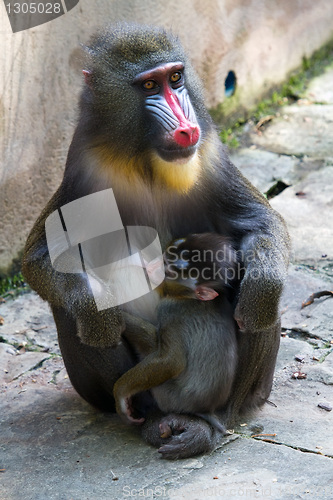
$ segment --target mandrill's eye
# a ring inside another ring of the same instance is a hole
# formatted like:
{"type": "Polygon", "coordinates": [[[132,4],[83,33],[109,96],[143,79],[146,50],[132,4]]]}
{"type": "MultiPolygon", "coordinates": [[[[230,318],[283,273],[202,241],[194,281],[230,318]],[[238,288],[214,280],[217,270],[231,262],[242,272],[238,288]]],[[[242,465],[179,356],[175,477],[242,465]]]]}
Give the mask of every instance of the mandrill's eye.
{"type": "Polygon", "coordinates": [[[172,73],[170,77],[170,83],[172,84],[176,84],[181,82],[182,78],[182,73],[179,71],[172,73]]]}
{"type": "Polygon", "coordinates": [[[151,91],[156,89],[158,88],[158,84],[153,80],[148,80],[144,82],[143,81],[142,88],[147,91],[151,91]]]}

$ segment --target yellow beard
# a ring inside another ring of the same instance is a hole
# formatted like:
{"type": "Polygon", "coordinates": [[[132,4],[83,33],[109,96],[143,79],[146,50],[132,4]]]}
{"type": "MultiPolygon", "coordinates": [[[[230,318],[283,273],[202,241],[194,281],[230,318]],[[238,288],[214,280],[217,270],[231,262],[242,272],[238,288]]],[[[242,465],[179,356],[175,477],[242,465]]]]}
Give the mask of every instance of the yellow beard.
{"type": "Polygon", "coordinates": [[[154,183],[180,193],[185,193],[190,190],[198,179],[201,171],[201,165],[200,158],[197,152],[192,157],[187,160],[179,162],[176,161],[172,162],[168,162],[160,158],[154,151],[151,155],[151,161],[154,183]]]}

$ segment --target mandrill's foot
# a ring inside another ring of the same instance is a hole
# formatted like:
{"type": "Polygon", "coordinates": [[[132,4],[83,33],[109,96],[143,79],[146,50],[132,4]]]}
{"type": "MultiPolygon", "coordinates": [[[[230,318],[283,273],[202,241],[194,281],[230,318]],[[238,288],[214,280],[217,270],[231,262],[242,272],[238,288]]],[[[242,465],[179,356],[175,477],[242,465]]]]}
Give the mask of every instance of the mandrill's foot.
{"type": "Polygon", "coordinates": [[[221,434],[214,429],[205,421],[198,417],[194,416],[178,414],[170,414],[161,418],[161,415],[157,416],[156,415],[149,418],[143,427],[143,436],[146,441],[154,446],[159,447],[158,452],[161,453],[162,457],[168,459],[176,459],[185,458],[212,451],[220,440],[221,434]]]}

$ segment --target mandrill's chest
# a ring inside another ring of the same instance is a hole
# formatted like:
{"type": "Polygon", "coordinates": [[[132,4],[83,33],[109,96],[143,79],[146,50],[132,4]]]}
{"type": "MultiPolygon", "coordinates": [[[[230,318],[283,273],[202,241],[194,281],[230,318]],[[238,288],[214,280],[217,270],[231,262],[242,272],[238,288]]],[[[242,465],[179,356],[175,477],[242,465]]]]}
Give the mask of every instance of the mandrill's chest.
{"type": "Polygon", "coordinates": [[[114,190],[114,192],[122,221],[125,226],[148,226],[157,230],[163,249],[173,238],[183,237],[191,233],[195,233],[210,232],[215,230],[214,217],[212,212],[206,202],[196,193],[178,194],[165,190],[142,188],[139,190],[134,188],[132,191],[128,190],[127,192],[114,190]]]}

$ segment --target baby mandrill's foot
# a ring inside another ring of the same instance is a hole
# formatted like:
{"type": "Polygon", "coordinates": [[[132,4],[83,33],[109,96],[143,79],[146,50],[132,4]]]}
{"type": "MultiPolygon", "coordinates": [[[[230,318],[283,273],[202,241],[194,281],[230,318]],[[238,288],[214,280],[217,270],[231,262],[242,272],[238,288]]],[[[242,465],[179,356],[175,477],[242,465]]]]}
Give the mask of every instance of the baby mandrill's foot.
{"type": "Polygon", "coordinates": [[[117,410],[118,414],[122,417],[124,421],[133,425],[140,425],[144,423],[145,419],[146,418],[140,417],[142,418],[137,418],[133,416],[133,408],[131,402],[131,398],[129,397],[123,397],[119,399],[119,407],[117,403],[117,410]]]}

